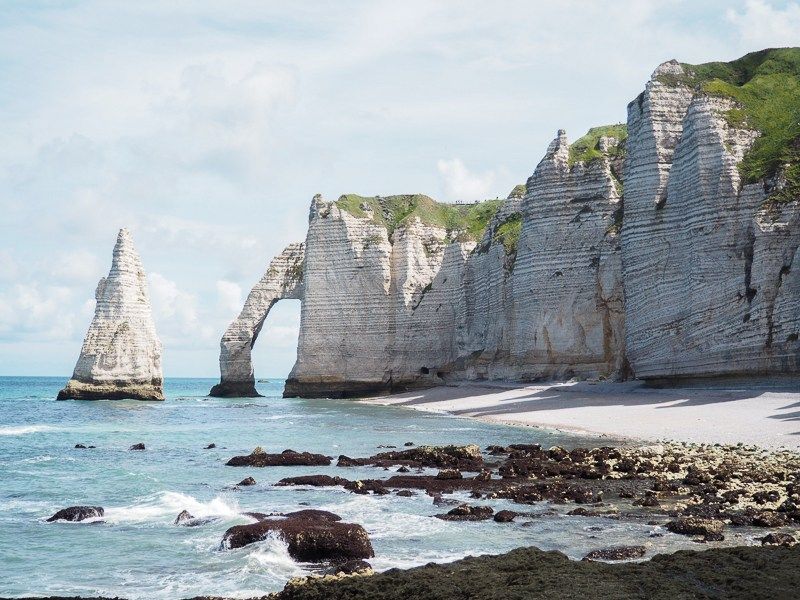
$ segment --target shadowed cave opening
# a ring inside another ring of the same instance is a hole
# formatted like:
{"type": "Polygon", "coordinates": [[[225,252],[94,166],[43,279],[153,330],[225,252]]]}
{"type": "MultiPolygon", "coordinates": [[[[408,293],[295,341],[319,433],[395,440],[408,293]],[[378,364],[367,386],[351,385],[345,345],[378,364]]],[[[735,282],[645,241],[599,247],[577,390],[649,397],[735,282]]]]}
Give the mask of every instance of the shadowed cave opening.
{"type": "Polygon", "coordinates": [[[252,348],[252,360],[257,389],[266,380],[283,382],[288,376],[297,358],[297,354],[301,307],[301,301],[294,299],[281,299],[274,304],[270,310],[252,348]]]}

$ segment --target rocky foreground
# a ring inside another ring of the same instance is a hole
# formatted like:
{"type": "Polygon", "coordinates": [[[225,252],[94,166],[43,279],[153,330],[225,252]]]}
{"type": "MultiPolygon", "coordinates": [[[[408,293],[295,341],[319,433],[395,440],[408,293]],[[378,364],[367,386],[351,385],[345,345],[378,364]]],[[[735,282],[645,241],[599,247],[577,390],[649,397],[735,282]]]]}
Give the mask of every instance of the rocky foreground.
{"type": "MultiPolygon", "coordinates": [[[[780,547],[738,547],[701,551],[682,551],[669,555],[658,555],[649,561],[638,563],[610,564],[587,561],[571,561],[561,553],[541,551],[535,548],[520,548],[499,556],[471,557],[444,565],[432,564],[408,570],[393,569],[383,573],[370,575],[313,577],[289,581],[283,591],[252,600],[445,600],[481,599],[570,600],[585,598],[614,600],[743,599],[764,599],[777,600],[797,598],[797,591],[800,587],[800,549],[780,547]]],[[[51,597],[45,600],[81,600],[80,598],[51,597]]],[[[199,597],[191,600],[223,600],[210,597],[199,597]]]]}

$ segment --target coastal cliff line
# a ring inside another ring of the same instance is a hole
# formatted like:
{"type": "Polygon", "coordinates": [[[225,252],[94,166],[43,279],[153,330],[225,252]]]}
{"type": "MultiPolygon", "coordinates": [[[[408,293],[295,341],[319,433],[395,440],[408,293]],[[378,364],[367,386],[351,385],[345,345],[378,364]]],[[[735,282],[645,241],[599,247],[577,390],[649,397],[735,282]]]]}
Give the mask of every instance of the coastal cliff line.
{"type": "Polygon", "coordinates": [[[658,66],[642,93],[629,104],[627,123],[594,128],[572,145],[560,130],[526,184],[516,187],[506,199],[470,204],[444,204],[423,195],[361,197],[350,193],[333,202],[313,197],[305,243],[288,246],[272,263],[221,340],[221,380],[211,395],[256,395],[250,352],[271,307],[282,298],[301,298],[301,320],[297,361],[284,387],[286,396],[349,396],[438,385],[450,379],[500,379],[522,381],[571,377],[652,379],[740,375],[800,375],[800,48],[758,51],[728,63],[683,64],[673,60],[658,66]]]}

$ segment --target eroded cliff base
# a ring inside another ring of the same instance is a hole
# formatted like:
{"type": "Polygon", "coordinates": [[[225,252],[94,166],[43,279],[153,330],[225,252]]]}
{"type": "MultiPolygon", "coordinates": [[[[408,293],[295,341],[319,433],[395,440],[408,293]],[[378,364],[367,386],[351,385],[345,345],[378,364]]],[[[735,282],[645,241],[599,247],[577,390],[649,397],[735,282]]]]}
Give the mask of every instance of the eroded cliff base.
{"type": "Polygon", "coordinates": [[[144,384],[133,384],[125,382],[113,383],[89,383],[71,379],[64,388],[58,393],[57,400],[66,400],[70,399],[81,400],[115,400],[130,399],[146,401],[165,401],[161,381],[144,384]]]}
{"type": "Polygon", "coordinates": [[[440,378],[431,378],[397,381],[359,381],[299,380],[295,378],[288,378],[285,383],[283,397],[288,398],[294,397],[303,398],[334,398],[338,399],[351,398],[361,398],[378,395],[403,393],[409,391],[433,388],[445,384],[444,380],[440,378]]]}
{"type": "Polygon", "coordinates": [[[208,395],[214,397],[233,398],[249,398],[262,397],[255,388],[255,384],[251,381],[241,382],[222,381],[222,382],[213,386],[208,395]]]}

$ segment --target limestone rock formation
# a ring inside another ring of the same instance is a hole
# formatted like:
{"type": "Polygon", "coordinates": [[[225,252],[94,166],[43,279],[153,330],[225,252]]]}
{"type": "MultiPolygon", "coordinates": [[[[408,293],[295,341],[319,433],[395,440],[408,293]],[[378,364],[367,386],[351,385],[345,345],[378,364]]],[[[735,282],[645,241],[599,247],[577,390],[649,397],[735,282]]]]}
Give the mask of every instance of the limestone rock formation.
{"type": "Polygon", "coordinates": [[[109,276],[100,279],[95,293],[96,303],[95,314],[85,338],[72,377],[64,389],[59,392],[58,399],[116,399],[163,400],[161,353],[162,349],[153,321],[145,273],[128,229],[121,229],[118,235],[109,276]]]}
{"type": "Polygon", "coordinates": [[[761,51],[732,62],[691,66],[671,61],[658,67],[641,95],[628,106],[628,123],[595,128],[571,145],[561,130],[524,186],[517,186],[507,198],[467,206],[438,203],[423,195],[378,197],[344,196],[331,202],[313,198],[303,258],[272,272],[274,291],[249,303],[222,339],[222,392],[254,393],[249,351],[271,303],[282,297],[302,298],[298,357],[283,393],[290,396],[348,396],[437,385],[451,378],[531,381],[543,378],[598,377],[666,378],[747,374],[800,374],[800,134],[797,118],[800,106],[800,48],[761,51]]]}
{"type": "Polygon", "coordinates": [[[270,263],[268,270],[262,278],[249,293],[242,311],[227,329],[220,343],[220,365],[221,381],[211,389],[210,395],[225,397],[255,397],[260,395],[256,392],[251,356],[251,351],[266,318],[273,305],[280,299],[291,298],[301,298],[303,294],[303,277],[304,243],[291,244],[270,263]]]}
{"type": "Polygon", "coordinates": [[[800,241],[800,202],[765,203],[770,189],[769,181],[749,182],[742,178],[741,162],[760,134],[745,122],[730,119],[739,106],[732,98],[709,94],[691,84],[691,68],[671,60],[657,68],[643,93],[627,107],[629,132],[625,179],[625,213],[622,238],[626,307],[626,352],[637,377],[649,378],[800,372],[800,277],[797,258],[800,241]]]}

